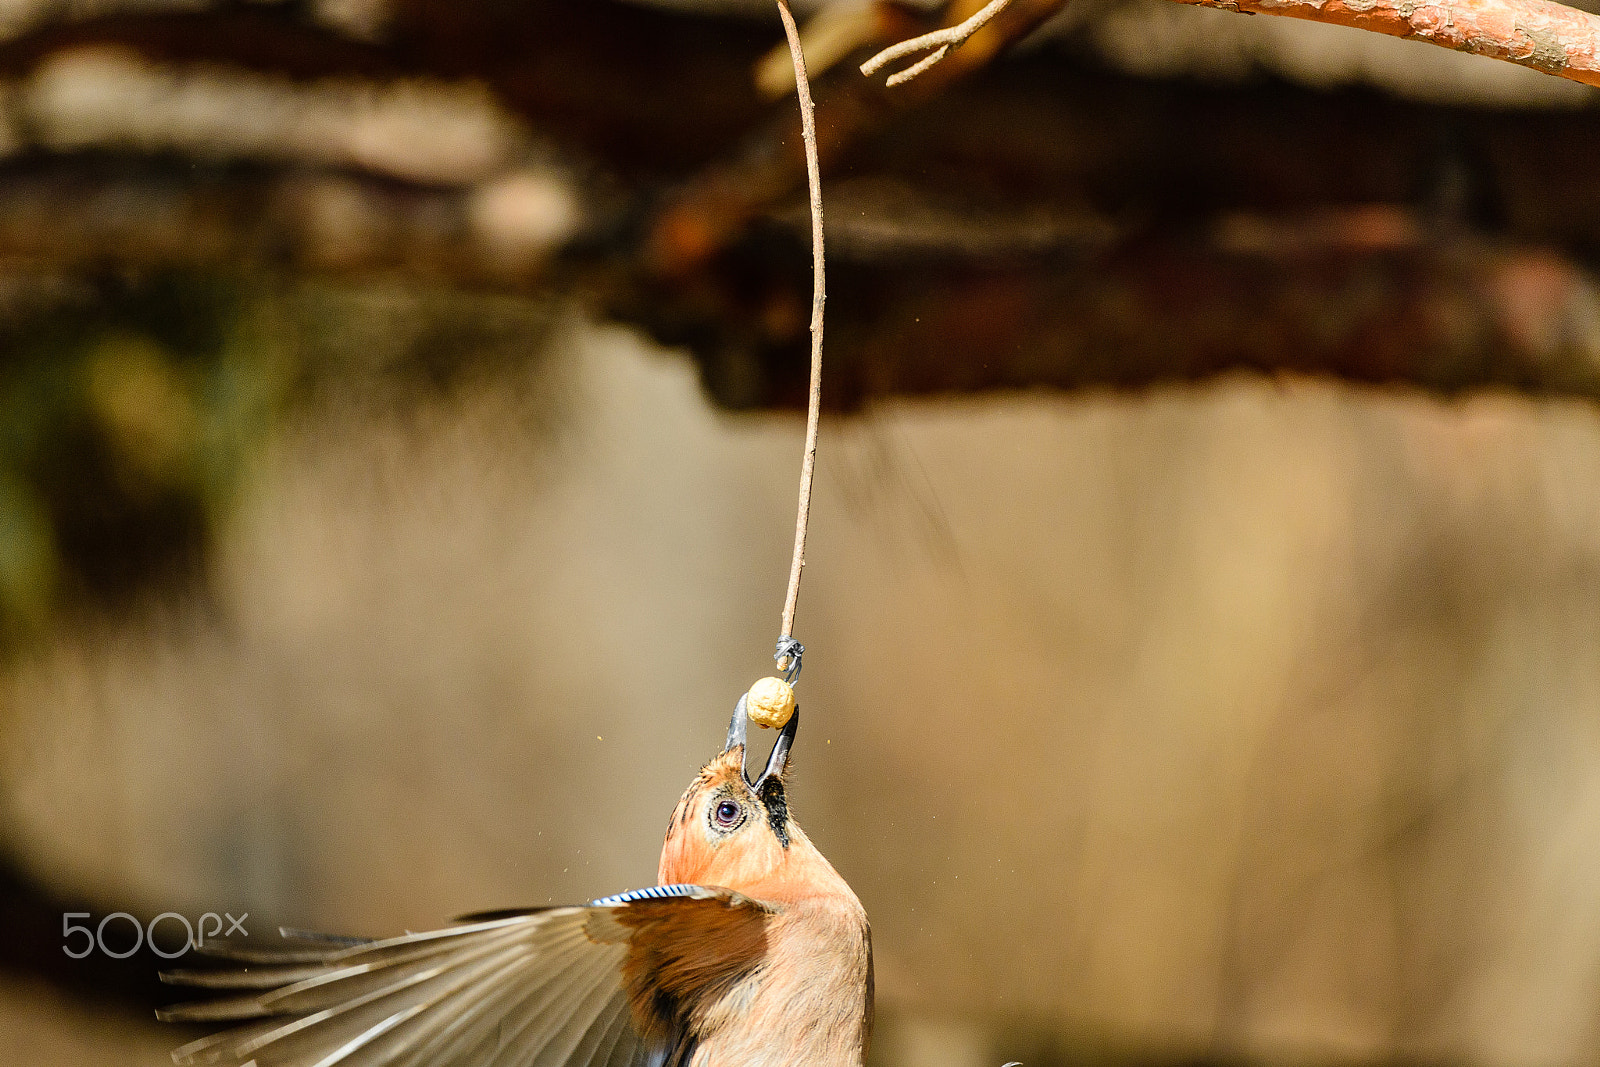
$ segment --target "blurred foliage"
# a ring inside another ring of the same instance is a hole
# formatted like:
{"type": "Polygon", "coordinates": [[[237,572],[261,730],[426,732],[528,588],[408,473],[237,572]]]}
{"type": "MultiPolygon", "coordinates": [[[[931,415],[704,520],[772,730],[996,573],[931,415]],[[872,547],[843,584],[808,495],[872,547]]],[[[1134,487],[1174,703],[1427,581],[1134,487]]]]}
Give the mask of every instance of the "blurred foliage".
{"type": "Polygon", "coordinates": [[[163,586],[191,584],[203,577],[206,554],[279,420],[299,397],[335,392],[344,404],[377,394],[396,398],[450,389],[465,375],[500,372],[527,359],[529,336],[549,319],[541,306],[526,300],[372,285],[358,286],[193,272],[80,280],[7,279],[0,306],[0,654],[43,632],[63,610],[126,607],[163,586]]]}
{"type": "Polygon", "coordinates": [[[286,393],[290,371],[240,283],[214,277],[168,274],[145,278],[115,278],[61,288],[0,322],[0,640],[7,646],[45,626],[58,608],[70,603],[124,603],[163,579],[181,579],[194,573],[211,533],[286,393]]]}

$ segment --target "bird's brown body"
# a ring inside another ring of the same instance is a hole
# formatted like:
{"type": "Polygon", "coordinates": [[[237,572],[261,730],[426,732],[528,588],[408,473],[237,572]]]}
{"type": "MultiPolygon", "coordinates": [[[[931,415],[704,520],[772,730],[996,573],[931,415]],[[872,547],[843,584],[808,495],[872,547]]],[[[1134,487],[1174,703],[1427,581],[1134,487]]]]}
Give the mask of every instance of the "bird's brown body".
{"type": "Polygon", "coordinates": [[[869,925],[857,896],[791,818],[782,779],[769,779],[763,791],[752,790],[742,776],[743,751],[735,746],[709,763],[683,796],[670,822],[659,869],[660,884],[723,885],[768,906],[764,942],[756,963],[722,993],[700,1005],[696,1029],[704,1035],[691,1067],[780,1067],[801,1064],[817,1067],[857,1067],[864,1062],[872,1021],[872,972],[869,925]],[[712,806],[730,797],[752,806],[746,822],[724,838],[714,830],[712,806]]]}
{"type": "Polygon", "coordinates": [[[873,980],[869,926],[858,897],[804,834],[788,810],[785,779],[798,713],[784,730],[761,777],[747,777],[744,706],[740,703],[724,750],[701,770],[674,810],[662,851],[658,886],[596,901],[590,905],[476,916],[457,927],[370,943],[322,942],[265,960],[251,953],[234,954],[240,962],[268,964],[236,971],[179,972],[172,981],[250,992],[223,1000],[179,1005],[160,1014],[172,1020],[260,1019],[176,1051],[177,1063],[272,1067],[843,1067],[862,1067],[872,1027],[873,980]]]}

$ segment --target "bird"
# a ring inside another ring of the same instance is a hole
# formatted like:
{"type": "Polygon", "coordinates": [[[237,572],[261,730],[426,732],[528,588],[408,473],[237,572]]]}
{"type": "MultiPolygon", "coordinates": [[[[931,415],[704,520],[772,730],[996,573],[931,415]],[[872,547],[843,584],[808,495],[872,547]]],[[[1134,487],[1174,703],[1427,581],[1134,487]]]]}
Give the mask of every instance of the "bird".
{"type": "Polygon", "coordinates": [[[862,1067],[871,1041],[874,990],[870,925],[858,896],[801,830],[789,807],[787,780],[799,709],[783,727],[759,776],[749,775],[746,700],[740,697],[722,751],[703,765],[670,816],[655,885],[571,906],[477,913],[442,929],[370,941],[298,933],[291,949],[220,948],[234,969],[170,971],[161,976],[169,983],[227,991],[227,995],[170,1006],[157,1012],[163,1021],[239,1024],[174,1051],[179,1067],[767,1067],[862,1067]]]}

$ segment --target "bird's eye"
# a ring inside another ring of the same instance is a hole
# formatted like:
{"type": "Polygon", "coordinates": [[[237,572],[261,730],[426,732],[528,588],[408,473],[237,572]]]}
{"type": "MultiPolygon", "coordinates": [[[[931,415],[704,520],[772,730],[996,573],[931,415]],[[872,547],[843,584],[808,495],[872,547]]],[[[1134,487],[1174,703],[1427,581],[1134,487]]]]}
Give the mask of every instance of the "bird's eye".
{"type": "Polygon", "coordinates": [[[724,799],[717,804],[713,810],[712,816],[714,824],[721,830],[730,830],[738,826],[743,819],[743,810],[740,805],[730,799],[724,799]]]}

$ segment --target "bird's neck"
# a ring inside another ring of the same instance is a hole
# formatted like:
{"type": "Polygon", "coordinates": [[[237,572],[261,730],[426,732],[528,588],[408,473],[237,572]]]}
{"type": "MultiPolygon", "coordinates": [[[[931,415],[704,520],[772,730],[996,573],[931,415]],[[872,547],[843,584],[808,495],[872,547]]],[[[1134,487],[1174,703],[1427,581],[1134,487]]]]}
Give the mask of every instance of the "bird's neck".
{"type": "Polygon", "coordinates": [[[745,884],[728,886],[755,899],[777,904],[798,904],[806,902],[836,902],[850,910],[861,911],[861,905],[851,888],[796,824],[790,823],[790,842],[780,862],[758,876],[750,878],[745,884]]]}

